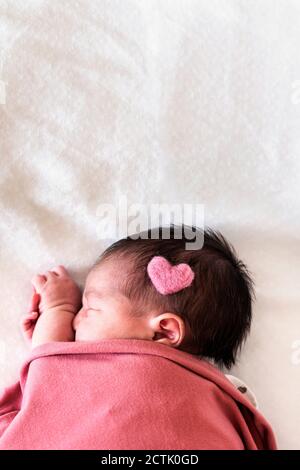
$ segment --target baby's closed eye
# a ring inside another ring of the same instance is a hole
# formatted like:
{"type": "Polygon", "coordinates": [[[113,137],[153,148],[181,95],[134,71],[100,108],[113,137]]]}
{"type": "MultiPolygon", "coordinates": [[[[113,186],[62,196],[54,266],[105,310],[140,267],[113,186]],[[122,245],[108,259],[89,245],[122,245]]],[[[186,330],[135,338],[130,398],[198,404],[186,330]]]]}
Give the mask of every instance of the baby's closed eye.
{"type": "Polygon", "coordinates": [[[101,310],[102,309],[98,308],[87,307],[87,311],[100,312],[101,310]]]}
{"type": "Polygon", "coordinates": [[[99,304],[91,301],[83,301],[83,308],[87,311],[100,311],[101,309],[99,304]]]}

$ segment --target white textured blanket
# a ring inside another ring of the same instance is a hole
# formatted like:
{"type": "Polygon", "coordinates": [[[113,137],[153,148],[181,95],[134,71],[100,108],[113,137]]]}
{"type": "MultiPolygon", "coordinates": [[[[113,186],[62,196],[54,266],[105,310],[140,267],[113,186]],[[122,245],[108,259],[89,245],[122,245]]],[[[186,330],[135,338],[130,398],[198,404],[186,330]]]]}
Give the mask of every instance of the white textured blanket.
{"type": "Polygon", "coordinates": [[[23,1],[1,0],[0,5],[0,272],[1,279],[0,388],[15,380],[26,349],[18,328],[20,317],[26,307],[31,290],[29,281],[33,275],[59,263],[65,264],[81,284],[89,267],[109,241],[99,240],[97,208],[101,202],[117,203],[122,195],[127,195],[128,203],[196,203],[205,205],[205,222],[222,231],[233,243],[254,274],[257,291],[253,329],[240,362],[233,372],[244,380],[256,394],[261,410],[274,427],[280,448],[299,448],[300,392],[300,307],[299,290],[300,268],[300,139],[299,135],[300,115],[300,3],[295,0],[100,0],[31,0],[23,1]]]}

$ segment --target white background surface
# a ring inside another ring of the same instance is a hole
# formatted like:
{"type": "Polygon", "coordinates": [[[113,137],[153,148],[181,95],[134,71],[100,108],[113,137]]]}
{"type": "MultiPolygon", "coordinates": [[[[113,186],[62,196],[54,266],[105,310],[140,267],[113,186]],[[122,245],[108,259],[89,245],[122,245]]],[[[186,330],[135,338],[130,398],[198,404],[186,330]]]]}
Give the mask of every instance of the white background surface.
{"type": "Polygon", "coordinates": [[[300,307],[299,290],[300,268],[300,202],[300,133],[300,2],[296,0],[154,0],[66,1],[50,0],[6,1],[0,0],[0,78],[2,82],[2,103],[0,107],[0,279],[1,283],[0,316],[0,388],[17,379],[19,367],[27,350],[18,328],[20,318],[28,303],[31,277],[59,263],[65,264],[81,284],[91,264],[107,244],[97,236],[97,207],[102,202],[116,203],[122,194],[127,195],[129,204],[172,202],[205,204],[205,223],[221,230],[235,246],[255,277],[257,298],[252,332],[238,365],[232,372],[244,380],[256,393],[261,410],[274,426],[280,448],[300,448],[300,343],[291,348],[300,338],[300,307]]]}

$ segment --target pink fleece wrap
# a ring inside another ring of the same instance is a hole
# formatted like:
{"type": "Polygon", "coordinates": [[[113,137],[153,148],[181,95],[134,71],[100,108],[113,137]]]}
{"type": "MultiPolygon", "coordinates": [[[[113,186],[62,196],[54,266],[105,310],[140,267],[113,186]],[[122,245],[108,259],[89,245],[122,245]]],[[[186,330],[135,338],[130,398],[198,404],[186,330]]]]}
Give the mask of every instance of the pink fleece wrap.
{"type": "Polygon", "coordinates": [[[223,374],[207,362],[184,352],[156,342],[143,340],[115,339],[96,342],[54,342],[39,346],[32,350],[21,370],[20,382],[6,389],[0,397],[0,449],[210,449],[275,449],[276,445],[271,427],[253,405],[226,378],[223,374]]]}
{"type": "Polygon", "coordinates": [[[194,273],[188,264],[183,263],[173,266],[171,264],[168,260],[161,256],[154,256],[148,264],[147,269],[148,274],[151,280],[155,287],[161,294],[165,295],[175,293],[189,286],[192,282],[194,278],[194,273]]]}

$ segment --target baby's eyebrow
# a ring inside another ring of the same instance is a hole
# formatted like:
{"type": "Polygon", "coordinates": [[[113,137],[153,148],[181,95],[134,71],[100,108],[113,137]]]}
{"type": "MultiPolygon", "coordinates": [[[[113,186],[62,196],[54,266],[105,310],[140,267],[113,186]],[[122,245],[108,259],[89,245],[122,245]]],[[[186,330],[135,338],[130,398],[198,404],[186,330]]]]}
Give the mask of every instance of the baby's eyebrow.
{"type": "Polygon", "coordinates": [[[85,294],[87,296],[91,294],[97,295],[101,295],[99,292],[94,289],[91,289],[87,291],[83,294],[85,294]]]}
{"type": "Polygon", "coordinates": [[[89,290],[83,294],[86,299],[89,296],[93,295],[99,298],[106,296],[104,294],[97,291],[93,289],[91,290],[89,290]]]}
{"type": "Polygon", "coordinates": [[[116,299],[120,297],[120,295],[123,299],[124,295],[120,293],[118,289],[115,287],[109,287],[111,288],[106,288],[105,292],[100,292],[97,290],[92,288],[87,290],[86,293],[84,290],[82,300],[83,301],[89,302],[88,297],[92,296],[95,298],[95,302],[103,300],[112,298],[112,297],[116,299]]]}
{"type": "Polygon", "coordinates": [[[86,297],[93,295],[99,298],[104,298],[108,296],[110,294],[116,293],[117,289],[113,288],[112,288],[106,293],[100,292],[95,289],[90,289],[83,293],[85,294],[82,294],[86,297]]]}

